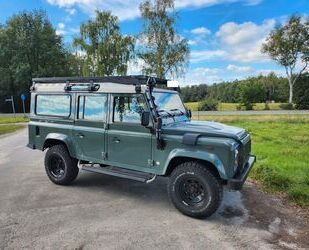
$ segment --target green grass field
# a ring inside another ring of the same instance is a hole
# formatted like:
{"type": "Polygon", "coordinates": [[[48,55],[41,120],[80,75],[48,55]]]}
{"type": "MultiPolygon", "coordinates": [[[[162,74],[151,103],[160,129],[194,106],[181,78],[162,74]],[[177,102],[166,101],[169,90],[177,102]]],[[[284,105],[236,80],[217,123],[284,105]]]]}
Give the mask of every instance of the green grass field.
{"type": "Polygon", "coordinates": [[[17,130],[26,127],[24,126],[16,123],[28,122],[29,120],[30,119],[20,116],[15,116],[17,117],[9,116],[0,116],[0,135],[6,134],[7,133],[11,133],[17,131],[17,130]]]}
{"type": "MultiPolygon", "coordinates": [[[[218,107],[218,111],[236,111],[239,104],[237,103],[219,103],[218,107]]],[[[198,102],[187,102],[189,103],[185,103],[186,107],[192,110],[193,111],[197,111],[198,109],[198,102]]],[[[254,107],[252,108],[255,110],[264,110],[265,108],[265,103],[256,103],[254,107]]],[[[280,103],[270,103],[269,106],[270,110],[280,110],[280,103]]]]}
{"type": "Polygon", "coordinates": [[[17,131],[17,130],[25,127],[26,126],[21,125],[0,125],[0,135],[6,134],[7,133],[11,133],[17,131]]]}
{"type": "Polygon", "coordinates": [[[28,122],[29,120],[29,119],[22,116],[15,116],[17,117],[9,116],[0,116],[0,124],[10,124],[15,123],[28,122]]]}
{"type": "MultiPolygon", "coordinates": [[[[246,128],[252,134],[252,151],[257,157],[257,161],[255,166],[249,176],[259,181],[267,191],[273,191],[282,193],[290,200],[299,205],[309,206],[309,116],[303,115],[294,116],[288,115],[269,115],[265,116],[253,115],[251,116],[200,116],[198,120],[208,120],[221,122],[235,126],[246,128]]],[[[197,117],[192,118],[197,120],[197,117]]]]}

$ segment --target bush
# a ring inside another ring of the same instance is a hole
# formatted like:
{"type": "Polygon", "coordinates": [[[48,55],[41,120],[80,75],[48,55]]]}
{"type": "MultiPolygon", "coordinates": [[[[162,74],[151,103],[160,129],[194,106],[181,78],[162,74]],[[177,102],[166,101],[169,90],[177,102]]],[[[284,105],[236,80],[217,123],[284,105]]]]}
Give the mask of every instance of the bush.
{"type": "Polygon", "coordinates": [[[295,105],[296,109],[309,109],[309,73],[308,73],[301,75],[299,79],[295,82],[294,91],[294,97],[295,105]]]}
{"type": "Polygon", "coordinates": [[[246,110],[253,110],[254,104],[252,103],[245,103],[244,106],[246,110]]]}
{"type": "Polygon", "coordinates": [[[214,99],[206,99],[198,103],[198,110],[201,111],[217,111],[218,109],[218,101],[214,99]]]}
{"type": "Polygon", "coordinates": [[[270,107],[268,102],[266,102],[265,105],[264,110],[270,110],[270,107]]]}
{"type": "Polygon", "coordinates": [[[279,105],[280,108],[284,110],[293,110],[294,108],[293,104],[289,103],[283,103],[279,105]]]}
{"type": "Polygon", "coordinates": [[[240,86],[240,100],[241,104],[245,107],[246,110],[253,110],[254,103],[261,102],[265,101],[265,92],[262,84],[255,79],[253,78],[248,78],[247,80],[243,82],[240,86]]]}

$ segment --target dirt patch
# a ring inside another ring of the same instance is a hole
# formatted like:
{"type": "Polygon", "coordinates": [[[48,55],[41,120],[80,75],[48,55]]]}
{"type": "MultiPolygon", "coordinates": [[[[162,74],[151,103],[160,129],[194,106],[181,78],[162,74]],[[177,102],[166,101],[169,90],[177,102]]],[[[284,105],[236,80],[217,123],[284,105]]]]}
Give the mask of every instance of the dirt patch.
{"type": "Polygon", "coordinates": [[[240,217],[244,215],[244,214],[243,210],[236,207],[236,208],[231,206],[227,206],[227,208],[226,206],[222,212],[220,212],[220,215],[224,217],[225,218],[240,217]]]}
{"type": "Polygon", "coordinates": [[[248,224],[256,227],[259,227],[272,233],[273,237],[268,241],[274,245],[278,245],[284,249],[298,249],[300,248],[309,249],[309,209],[301,208],[290,204],[283,198],[276,195],[269,194],[262,191],[261,190],[258,184],[252,181],[248,181],[242,192],[243,194],[243,201],[249,212],[248,224]]]}

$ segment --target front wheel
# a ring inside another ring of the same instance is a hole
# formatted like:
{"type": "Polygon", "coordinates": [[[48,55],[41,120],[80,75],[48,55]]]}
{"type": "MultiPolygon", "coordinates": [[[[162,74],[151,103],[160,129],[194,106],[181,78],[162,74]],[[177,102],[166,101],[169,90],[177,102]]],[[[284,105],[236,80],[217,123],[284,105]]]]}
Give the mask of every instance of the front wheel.
{"type": "Polygon", "coordinates": [[[45,169],[48,176],[51,181],[56,184],[61,185],[67,185],[71,183],[71,182],[75,180],[78,174],[79,170],[77,166],[77,160],[71,157],[67,149],[64,145],[56,145],[49,148],[45,156],[45,169]]]}
{"type": "Polygon", "coordinates": [[[175,168],[170,177],[168,185],[168,193],[172,202],[179,211],[186,215],[197,218],[203,218],[208,217],[216,211],[221,203],[223,192],[222,186],[219,181],[207,168],[207,167],[197,162],[186,162],[181,164],[175,168]]]}

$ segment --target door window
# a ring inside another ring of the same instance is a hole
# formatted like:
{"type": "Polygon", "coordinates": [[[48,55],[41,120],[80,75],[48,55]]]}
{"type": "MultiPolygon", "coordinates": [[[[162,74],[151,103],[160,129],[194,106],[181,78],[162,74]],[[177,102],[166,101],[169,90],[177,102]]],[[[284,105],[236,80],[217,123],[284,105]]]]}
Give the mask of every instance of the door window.
{"type": "Polygon", "coordinates": [[[141,121],[141,116],[142,112],[146,109],[146,105],[144,99],[142,95],[122,95],[118,96],[114,96],[114,105],[113,110],[114,114],[113,121],[116,122],[136,123],[140,123],[141,121]]]}
{"type": "Polygon", "coordinates": [[[105,94],[103,95],[92,95],[94,96],[87,95],[83,96],[79,96],[78,103],[78,119],[88,120],[93,121],[101,121],[106,122],[107,106],[107,95],[105,94]]]}

